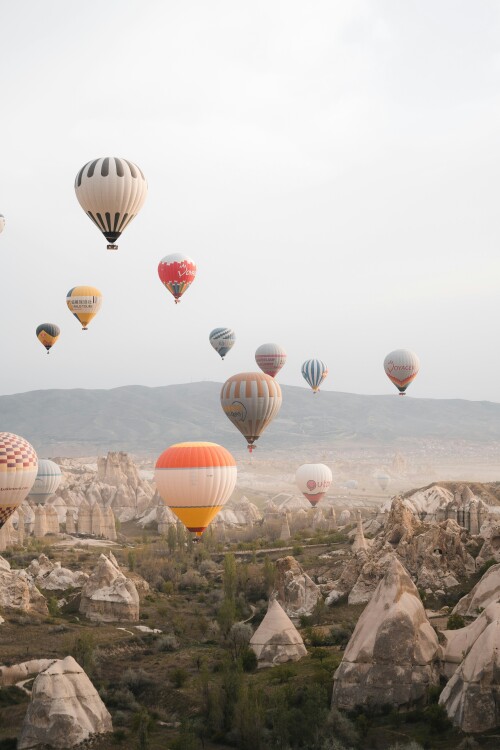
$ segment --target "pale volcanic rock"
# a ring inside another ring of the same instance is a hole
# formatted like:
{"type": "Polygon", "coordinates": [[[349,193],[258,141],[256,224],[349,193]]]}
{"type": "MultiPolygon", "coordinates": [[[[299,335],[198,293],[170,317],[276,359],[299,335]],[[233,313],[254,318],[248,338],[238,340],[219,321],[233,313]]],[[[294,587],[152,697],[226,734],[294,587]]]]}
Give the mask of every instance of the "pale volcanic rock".
{"type": "Polygon", "coordinates": [[[238,502],[231,501],[223,507],[219,514],[221,522],[231,526],[236,526],[240,525],[251,526],[261,521],[263,517],[257,506],[249,501],[246,497],[242,497],[238,502]]]}
{"type": "Polygon", "coordinates": [[[57,496],[53,495],[50,503],[54,508],[57,512],[59,524],[64,523],[66,519],[67,507],[65,500],[61,496],[57,496]]]}
{"type": "Polygon", "coordinates": [[[123,574],[117,565],[112,562],[109,557],[101,554],[97,565],[84,587],[81,595],[80,612],[92,620],[103,622],[116,622],[120,621],[133,622],[139,620],[139,597],[135,584],[123,574]]]}
{"type": "Polygon", "coordinates": [[[363,564],[357,579],[348,594],[348,605],[363,604],[369,602],[377,586],[386,573],[392,562],[393,558],[393,551],[386,548],[384,553],[375,559],[371,558],[367,559],[363,564]]]}
{"type": "Polygon", "coordinates": [[[497,519],[491,519],[482,525],[480,531],[481,537],[485,540],[483,545],[476,560],[476,565],[479,567],[489,560],[495,560],[500,563],[500,525],[497,519]]]}
{"type": "Polygon", "coordinates": [[[72,588],[80,588],[85,584],[89,577],[86,573],[79,571],[74,572],[67,568],[63,568],[60,562],[53,562],[47,558],[45,554],[41,554],[38,558],[32,561],[26,570],[36,586],[46,590],[64,590],[72,588]]]}
{"type": "Polygon", "coordinates": [[[348,525],[351,521],[351,514],[349,510],[343,510],[340,514],[338,521],[339,526],[342,527],[348,525]]]}
{"type": "Polygon", "coordinates": [[[477,638],[472,647],[443,690],[438,703],[443,706],[452,722],[464,732],[485,732],[500,725],[500,619],[494,619],[477,638]]]}
{"type": "Polygon", "coordinates": [[[103,518],[103,514],[100,505],[96,502],[91,509],[91,531],[92,535],[99,537],[103,537],[103,525],[104,527],[103,518]]]}
{"type": "Polygon", "coordinates": [[[33,685],[31,700],[22,727],[17,746],[19,750],[48,746],[55,748],[68,748],[76,746],[94,735],[107,733],[112,731],[111,717],[95,688],[83,670],[72,657],[69,656],[62,660],[55,660],[43,671],[39,673],[33,685]]]}
{"type": "Polygon", "coordinates": [[[335,673],[332,706],[349,710],[356,706],[390,704],[396,706],[406,705],[424,698],[430,685],[436,685],[439,679],[438,666],[439,645],[436,634],[428,620],[417,590],[410,577],[395,555],[388,569],[358,621],[344,654],[343,660],[335,673]]]}
{"type": "Polygon", "coordinates": [[[107,505],[103,511],[103,537],[112,541],[116,541],[117,537],[116,526],[116,521],[113,510],[111,505],[107,505]]]}
{"type": "MultiPolygon", "coordinates": [[[[0,568],[0,610],[19,610],[28,613],[35,613],[41,615],[47,615],[48,611],[46,599],[36,587],[28,574],[23,570],[12,570],[3,564],[0,568]]],[[[2,563],[9,564],[2,557],[2,563]]]]}
{"type": "Polygon", "coordinates": [[[76,534],[76,521],[74,512],[72,508],[67,508],[66,515],[66,534],[76,534]]]}
{"type": "Polygon", "coordinates": [[[52,504],[48,504],[45,506],[46,518],[46,525],[48,534],[59,534],[59,517],[56,509],[52,504]]]}
{"type": "Polygon", "coordinates": [[[321,597],[320,589],[304,571],[294,557],[289,556],[276,560],[276,571],[275,590],[274,594],[282,606],[288,616],[295,617],[311,613],[321,597]]]}
{"type": "Polygon", "coordinates": [[[294,625],[276,599],[271,599],[268,606],[268,610],[264,618],[250,640],[250,646],[256,654],[259,668],[273,666],[290,661],[297,661],[308,654],[300,635],[294,625]]]}
{"type": "Polygon", "coordinates": [[[500,620],[500,603],[496,602],[488,605],[477,619],[465,627],[458,629],[441,631],[441,635],[444,642],[442,646],[442,662],[444,669],[444,673],[447,678],[451,677],[457,668],[462,662],[478,638],[492,621],[500,620]]]}
{"type": "Polygon", "coordinates": [[[77,528],[78,534],[89,535],[92,533],[92,520],[91,509],[88,501],[84,498],[81,503],[79,507],[78,513],[77,528]]]}
{"type": "Polygon", "coordinates": [[[408,509],[400,497],[396,497],[392,502],[385,528],[385,540],[392,545],[398,545],[402,542],[406,542],[412,539],[420,524],[409,508],[408,509]]]}
{"type": "Polygon", "coordinates": [[[489,604],[500,601],[500,563],[490,567],[468,594],[461,598],[453,610],[453,613],[474,617],[479,613],[480,609],[485,609],[489,604]]]}
{"type": "Polygon", "coordinates": [[[45,507],[41,505],[36,505],[34,513],[34,529],[33,533],[35,538],[42,538],[46,535],[47,531],[47,523],[45,507]]]}
{"type": "Polygon", "coordinates": [[[282,524],[280,534],[280,540],[284,541],[288,541],[291,537],[290,529],[288,521],[288,518],[285,514],[282,524]]]}
{"type": "Polygon", "coordinates": [[[97,479],[103,483],[117,487],[122,484],[127,485],[135,489],[139,486],[140,480],[137,468],[129,455],[125,452],[108,452],[107,457],[99,457],[97,461],[97,479]]]}

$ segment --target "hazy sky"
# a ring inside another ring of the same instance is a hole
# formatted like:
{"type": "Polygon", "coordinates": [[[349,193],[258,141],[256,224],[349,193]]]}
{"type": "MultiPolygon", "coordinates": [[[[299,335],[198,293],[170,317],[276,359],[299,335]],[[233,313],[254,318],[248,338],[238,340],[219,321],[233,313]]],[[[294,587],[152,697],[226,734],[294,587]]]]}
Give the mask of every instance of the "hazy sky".
{"type": "Polygon", "coordinates": [[[3,4],[0,53],[0,132],[1,136],[0,209],[8,223],[0,239],[2,359],[0,393],[59,387],[105,388],[129,384],[159,385],[203,379],[222,380],[240,370],[255,369],[254,350],[263,341],[281,342],[289,354],[280,382],[305,386],[299,367],[309,357],[324,358],[331,370],[323,388],[372,394],[396,392],[381,368],[385,353],[401,346],[416,350],[423,368],[409,392],[415,396],[500,400],[500,77],[500,4],[488,0],[294,1],[88,0],[84,3],[30,0],[3,4]],[[140,215],[126,230],[114,254],[78,204],[73,189],[74,176],[85,161],[105,155],[122,156],[139,164],[149,181],[149,195],[140,215]],[[157,264],[164,255],[182,250],[198,263],[198,278],[177,307],[158,279],[157,264]],[[64,302],[69,287],[88,283],[103,290],[104,306],[85,334],[64,302]],[[223,363],[208,343],[208,333],[215,326],[233,326],[238,342],[223,363]],[[39,322],[59,323],[63,334],[49,357],[34,336],[39,322]]]}

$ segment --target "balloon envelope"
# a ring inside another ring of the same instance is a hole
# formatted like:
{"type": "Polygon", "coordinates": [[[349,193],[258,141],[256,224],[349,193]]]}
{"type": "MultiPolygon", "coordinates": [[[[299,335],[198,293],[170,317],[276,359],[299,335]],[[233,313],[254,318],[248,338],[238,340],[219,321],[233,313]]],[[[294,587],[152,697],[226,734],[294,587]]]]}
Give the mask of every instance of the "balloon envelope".
{"type": "Polygon", "coordinates": [[[314,507],[324,496],[328,490],[332,482],[332,473],[329,467],[320,463],[318,464],[305,464],[299,467],[296,474],[296,481],[300,490],[314,507]]]}
{"type": "Polygon", "coordinates": [[[209,340],[212,346],[223,359],[233,346],[236,340],[235,332],[229,328],[214,328],[209,335],[209,340]]]}
{"type": "Polygon", "coordinates": [[[2,233],[5,227],[5,218],[1,213],[0,215],[0,233],[2,233]]]}
{"type": "Polygon", "coordinates": [[[399,349],[389,353],[385,358],[384,363],[384,368],[387,375],[402,394],[405,392],[408,386],[416,377],[419,371],[420,363],[418,356],[410,350],[403,349],[399,349]]]}
{"type": "Polygon", "coordinates": [[[20,436],[5,432],[0,432],[0,529],[29,493],[36,478],[38,467],[38,460],[36,452],[30,443],[20,436]]]}
{"type": "Polygon", "coordinates": [[[248,450],[252,452],[254,443],[279,412],[282,402],[282,393],[279,385],[271,376],[258,372],[248,372],[234,375],[227,380],[221,389],[221,405],[225,414],[247,440],[248,450]]]}
{"type": "Polygon", "coordinates": [[[384,473],[381,473],[377,475],[377,481],[379,485],[379,487],[383,490],[387,489],[390,483],[390,476],[384,473]]]}
{"type": "Polygon", "coordinates": [[[273,343],[269,343],[259,346],[255,353],[255,360],[260,369],[266,374],[275,377],[285,364],[287,355],[283,347],[273,343]]]}
{"type": "Polygon", "coordinates": [[[49,323],[45,323],[39,325],[36,330],[36,335],[38,339],[45,348],[48,354],[59,337],[60,333],[60,329],[57,325],[49,323]]]}
{"type": "Polygon", "coordinates": [[[324,362],[318,359],[311,359],[304,362],[301,369],[303,377],[315,393],[319,390],[319,387],[328,374],[328,367],[324,362]]]}
{"type": "Polygon", "coordinates": [[[53,461],[46,459],[39,459],[37,476],[29,494],[34,500],[36,504],[43,505],[46,501],[58,488],[62,479],[62,474],[59,466],[53,461]]]}
{"type": "Polygon", "coordinates": [[[104,157],[90,161],[84,165],[78,173],[75,180],[75,190],[77,199],[85,212],[109,242],[108,249],[117,249],[115,243],[124,230],[139,212],[147,196],[147,182],[140,168],[131,162],[117,157],[104,157]]]}
{"type": "Polygon", "coordinates": [[[66,300],[69,309],[82,325],[82,330],[87,330],[88,325],[98,312],[102,305],[102,293],[96,288],[89,286],[78,286],[73,288],[68,292],[66,300]]]}
{"type": "Polygon", "coordinates": [[[156,463],[155,480],[158,491],[163,500],[189,530],[200,536],[230,497],[235,487],[237,476],[236,462],[230,452],[220,445],[209,442],[187,442],[173,445],[161,454],[156,463]]]}
{"type": "Polygon", "coordinates": [[[176,253],[165,256],[160,262],[158,268],[158,274],[161,281],[165,287],[174,297],[176,305],[179,302],[180,298],[187,290],[196,277],[197,268],[193,260],[187,256],[181,253],[176,253]]]}

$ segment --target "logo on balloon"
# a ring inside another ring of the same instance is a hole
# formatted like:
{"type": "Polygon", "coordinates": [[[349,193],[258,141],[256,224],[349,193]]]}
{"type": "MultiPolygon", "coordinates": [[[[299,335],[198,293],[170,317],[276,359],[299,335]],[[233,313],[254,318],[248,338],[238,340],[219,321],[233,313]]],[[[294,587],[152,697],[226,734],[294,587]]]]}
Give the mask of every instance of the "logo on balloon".
{"type": "Polygon", "coordinates": [[[311,491],[315,489],[317,485],[315,481],[314,480],[311,480],[307,481],[307,488],[311,491]]]}
{"type": "Polygon", "coordinates": [[[238,401],[234,401],[233,403],[223,408],[227,416],[232,420],[238,422],[245,422],[247,415],[247,410],[243,403],[238,401]]]}

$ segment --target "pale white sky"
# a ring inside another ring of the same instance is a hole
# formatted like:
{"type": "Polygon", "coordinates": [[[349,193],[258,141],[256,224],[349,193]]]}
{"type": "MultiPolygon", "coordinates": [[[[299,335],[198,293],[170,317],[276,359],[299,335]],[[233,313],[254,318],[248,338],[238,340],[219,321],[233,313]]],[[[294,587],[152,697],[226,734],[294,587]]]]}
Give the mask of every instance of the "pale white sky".
{"type": "Polygon", "coordinates": [[[255,369],[254,350],[265,341],[281,342],[290,355],[279,381],[306,386],[299,371],[303,359],[320,356],[331,368],[324,389],[371,393],[396,392],[382,370],[385,353],[406,346],[419,353],[423,369],[409,392],[415,396],[500,400],[500,350],[497,332],[500,308],[500,5],[492,0],[342,0],[325,2],[212,0],[101,1],[31,0],[3,4],[1,24],[0,132],[1,136],[0,209],[8,223],[0,239],[1,393],[59,387],[105,388],[129,384],[159,385],[200,379],[221,380],[240,370],[255,369]],[[124,233],[117,253],[107,252],[104,238],[85,216],[74,195],[73,178],[87,160],[105,155],[121,156],[139,163],[149,182],[149,195],[141,214],[124,233]],[[156,266],[165,253],[186,251],[198,264],[198,279],[177,307],[158,281],[156,266]],[[93,284],[104,292],[103,308],[85,335],[65,306],[66,291],[75,284],[93,284]],[[238,342],[223,363],[208,343],[208,333],[216,326],[233,326],[238,342]],[[35,337],[35,326],[45,321],[59,323],[63,335],[48,358],[35,337]]]}

